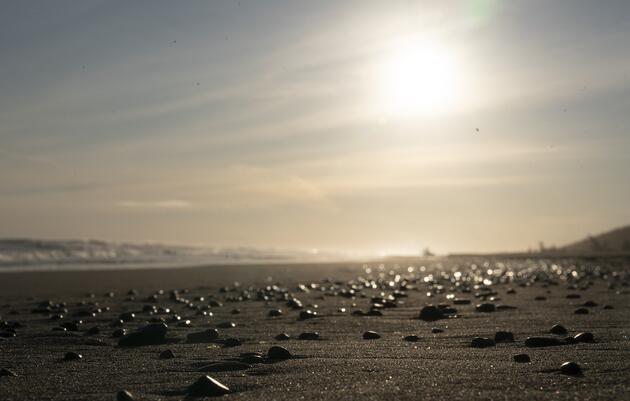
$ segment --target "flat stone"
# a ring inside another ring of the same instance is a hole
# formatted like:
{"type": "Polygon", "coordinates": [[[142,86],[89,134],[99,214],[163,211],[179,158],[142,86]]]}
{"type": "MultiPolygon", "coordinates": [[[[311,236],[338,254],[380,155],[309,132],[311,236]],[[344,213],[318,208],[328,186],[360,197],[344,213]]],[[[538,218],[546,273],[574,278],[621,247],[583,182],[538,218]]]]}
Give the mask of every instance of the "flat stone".
{"type": "Polygon", "coordinates": [[[200,368],[198,370],[202,372],[214,372],[235,371],[244,370],[248,369],[252,367],[252,365],[246,363],[234,361],[223,361],[211,363],[200,368]]]}
{"type": "Polygon", "coordinates": [[[322,338],[318,332],[303,332],[305,333],[301,333],[298,337],[298,339],[303,340],[318,340],[322,338]]]}
{"type": "Polygon", "coordinates": [[[420,339],[420,337],[416,335],[409,335],[402,338],[406,341],[411,342],[418,342],[420,339]]]}
{"type": "Polygon", "coordinates": [[[363,339],[370,340],[376,339],[380,339],[381,337],[381,335],[374,331],[367,331],[363,333],[363,339]]]}
{"type": "Polygon", "coordinates": [[[588,332],[582,332],[577,334],[573,337],[573,338],[575,342],[592,342],[594,341],[594,337],[592,333],[588,332]]]}
{"type": "Polygon", "coordinates": [[[290,336],[286,333],[281,333],[275,336],[275,338],[276,340],[281,341],[285,341],[290,339],[290,336]]]}
{"type": "Polygon", "coordinates": [[[513,360],[518,363],[527,363],[531,362],[529,355],[525,354],[518,354],[513,356],[513,360]]]}
{"type": "Polygon", "coordinates": [[[479,337],[475,337],[471,342],[471,347],[476,348],[482,348],[491,347],[495,346],[495,341],[489,338],[479,337]]]}
{"type": "Polygon", "coordinates": [[[125,390],[121,390],[117,392],[116,396],[116,400],[119,401],[131,401],[135,400],[135,399],[131,393],[129,391],[125,390]]]}
{"type": "Polygon", "coordinates": [[[226,386],[215,379],[209,376],[202,376],[196,381],[188,387],[188,394],[192,396],[201,397],[208,397],[221,396],[230,393],[230,389],[226,386]]]}
{"type": "Polygon", "coordinates": [[[493,312],[496,310],[496,306],[494,304],[490,303],[484,303],[476,305],[476,308],[475,308],[477,312],[482,312],[486,313],[493,312]]]}
{"type": "Polygon", "coordinates": [[[74,352],[67,352],[64,356],[63,360],[64,359],[66,361],[74,361],[79,360],[83,358],[81,354],[74,352]]]}
{"type": "Polygon", "coordinates": [[[566,344],[558,338],[550,337],[528,337],[525,341],[525,346],[530,347],[539,347],[558,346],[566,344]]]}
{"type": "Polygon", "coordinates": [[[577,363],[573,362],[566,362],[561,365],[560,370],[561,374],[572,375],[576,376],[582,374],[582,370],[580,366],[577,363]]]}
{"type": "Polygon", "coordinates": [[[153,323],[145,326],[132,333],[126,335],[120,338],[118,344],[121,346],[138,346],[162,344],[165,342],[165,337],[169,327],[164,323],[153,323]]]}
{"type": "Polygon", "coordinates": [[[434,321],[445,318],[445,316],[442,310],[436,306],[432,305],[427,305],[422,308],[419,315],[419,318],[424,321],[434,321]]]}
{"type": "Polygon", "coordinates": [[[292,357],[291,353],[285,348],[280,346],[273,346],[268,350],[267,355],[267,357],[271,360],[284,360],[291,359],[292,357]]]}
{"type": "Polygon", "coordinates": [[[589,313],[588,309],[581,307],[582,308],[577,308],[574,312],[574,314],[578,314],[582,315],[583,314],[587,314],[589,313]]]}
{"type": "Polygon", "coordinates": [[[159,355],[159,359],[171,359],[175,358],[175,356],[173,352],[169,349],[168,349],[164,351],[162,351],[159,355]]]}
{"type": "Polygon", "coordinates": [[[567,329],[563,326],[559,324],[554,324],[549,331],[550,333],[558,335],[564,335],[568,333],[567,329]]]}
{"type": "Polygon", "coordinates": [[[298,320],[305,320],[312,319],[318,317],[317,314],[317,312],[310,310],[304,310],[300,312],[298,320]]]}
{"type": "Polygon", "coordinates": [[[200,332],[189,333],[186,338],[186,343],[207,343],[216,341],[219,337],[219,332],[215,329],[208,329],[200,332]]]}
{"type": "Polygon", "coordinates": [[[283,313],[281,309],[273,309],[269,311],[268,314],[269,317],[277,317],[283,315],[283,313]]]}

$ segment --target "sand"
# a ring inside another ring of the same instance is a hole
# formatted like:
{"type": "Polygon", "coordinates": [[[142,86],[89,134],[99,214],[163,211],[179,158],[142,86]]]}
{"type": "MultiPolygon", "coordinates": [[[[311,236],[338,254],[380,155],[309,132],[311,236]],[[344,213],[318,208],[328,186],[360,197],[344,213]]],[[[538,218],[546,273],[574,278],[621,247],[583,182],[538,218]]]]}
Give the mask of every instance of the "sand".
{"type": "MultiPolygon", "coordinates": [[[[0,400],[114,400],[118,390],[127,389],[139,400],[187,400],[186,387],[202,375],[198,368],[211,362],[228,360],[246,352],[266,352],[271,345],[285,346],[296,358],[280,362],[256,364],[245,370],[209,373],[234,392],[221,399],[248,400],[532,400],[630,400],[630,301],[627,261],[594,261],[586,263],[585,272],[603,264],[618,276],[594,276],[578,281],[579,287],[592,282],[586,289],[572,289],[561,279],[557,285],[547,285],[544,279],[523,288],[512,283],[492,284],[497,304],[508,304],[518,309],[484,313],[476,312],[474,304],[482,301],[471,293],[453,292],[458,297],[472,299],[472,305],[456,305],[457,317],[427,323],[416,318],[424,304],[452,303],[448,286],[440,293],[421,279],[434,270],[414,271],[417,288],[407,290],[398,307],[383,310],[383,316],[357,317],[350,314],[354,309],[369,310],[371,297],[384,290],[365,290],[365,297],[350,298],[327,295],[316,289],[306,293],[297,288],[298,283],[320,283],[326,278],[342,283],[360,276],[384,277],[386,282],[408,273],[407,267],[423,263],[388,264],[380,271],[374,262],[368,274],[361,263],[306,265],[226,266],[148,270],[17,273],[0,274],[0,314],[3,320],[21,322],[25,327],[17,329],[17,336],[0,341],[0,368],[10,368],[18,377],[0,377],[0,400]],[[110,323],[123,311],[136,311],[137,320],[125,324],[130,330],[143,325],[149,316],[141,312],[143,305],[152,303],[174,309],[184,319],[191,319],[193,327],[179,327],[169,322],[168,344],[126,348],[117,346],[110,323]],[[241,290],[251,286],[258,288],[280,282],[321,317],[299,322],[298,313],[283,302],[225,301],[238,292],[220,292],[220,287],[231,286],[238,280],[241,290]],[[526,348],[523,341],[529,336],[547,334],[554,323],[561,323],[573,334],[592,331],[597,341],[543,348],[526,348]],[[195,305],[206,304],[209,294],[222,301],[223,306],[212,308],[213,317],[198,316],[183,304],[170,301],[167,293],[154,302],[144,300],[158,289],[189,289],[180,295],[190,300],[203,296],[205,301],[193,301],[195,305]],[[223,347],[218,344],[185,344],[186,334],[214,327],[225,321],[233,321],[237,327],[219,330],[224,337],[236,337],[244,341],[241,347],[223,347]],[[74,319],[80,301],[97,302],[110,310],[84,320],[78,333],[51,332],[52,327],[74,319]],[[477,336],[492,337],[497,330],[511,330],[517,341],[482,349],[470,348],[471,339],[477,336]],[[47,315],[30,313],[39,301],[67,302],[69,313],[60,321],[51,321],[47,315]],[[275,341],[274,336],[285,331],[295,338],[302,332],[320,332],[321,341],[275,341]],[[583,369],[583,376],[567,376],[556,371],[564,361],[576,361],[583,369]],[[576,315],[573,311],[588,299],[598,303],[585,315],[576,315]],[[533,362],[524,364],[512,361],[517,353],[527,353],[533,362]],[[69,350],[83,355],[80,361],[61,361],[69,350]],[[362,333],[372,329],[382,336],[376,340],[363,340],[362,333]],[[177,358],[164,360],[158,358],[160,351],[171,349],[177,358]],[[98,324],[102,333],[92,336],[83,335],[87,329],[98,324]],[[273,318],[267,316],[269,309],[282,308],[284,315],[273,318]],[[415,343],[403,341],[403,337],[414,333],[421,339],[415,343]],[[138,289],[136,300],[126,300],[128,289],[138,289]],[[444,328],[444,333],[432,334],[431,327],[444,328]],[[567,294],[580,294],[580,298],[568,299],[567,294]],[[516,294],[506,294],[507,288],[515,288],[516,294]],[[547,298],[536,302],[537,295],[547,298]],[[230,313],[237,307],[241,314],[230,313]],[[614,309],[602,309],[608,303],[614,309]]],[[[450,269],[470,261],[442,261],[450,269]]],[[[575,261],[559,261],[566,267],[575,261]]]]}

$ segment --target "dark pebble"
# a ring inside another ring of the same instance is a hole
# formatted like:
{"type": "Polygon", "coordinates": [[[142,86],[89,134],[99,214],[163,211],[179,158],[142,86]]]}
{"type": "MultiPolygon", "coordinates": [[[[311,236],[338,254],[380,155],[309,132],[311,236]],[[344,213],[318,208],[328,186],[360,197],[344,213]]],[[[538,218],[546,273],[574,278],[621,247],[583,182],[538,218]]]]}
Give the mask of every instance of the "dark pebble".
{"type": "Polygon", "coordinates": [[[512,310],[517,309],[517,307],[510,305],[502,304],[500,304],[496,306],[496,310],[502,311],[503,310],[512,310]]]}
{"type": "Polygon", "coordinates": [[[518,354],[513,356],[513,360],[518,363],[527,363],[531,362],[529,355],[525,354],[518,354]]]}
{"type": "Polygon", "coordinates": [[[298,337],[298,339],[303,340],[318,340],[322,338],[318,332],[303,332],[305,333],[301,333],[298,337]]]}
{"type": "Polygon", "coordinates": [[[269,311],[268,314],[269,317],[277,317],[282,315],[283,313],[281,309],[273,309],[269,311]]]}
{"type": "Polygon", "coordinates": [[[0,368],[0,377],[4,376],[7,377],[17,377],[17,374],[11,370],[6,368],[2,368],[1,370],[0,368]]]}
{"type": "Polygon", "coordinates": [[[587,307],[595,307],[599,305],[595,302],[591,300],[585,302],[584,303],[582,306],[587,307]]]}
{"type": "Polygon", "coordinates": [[[188,394],[192,396],[200,397],[204,397],[221,396],[230,393],[230,389],[226,386],[214,379],[209,376],[202,376],[195,382],[189,386],[188,390],[188,394]]]}
{"type": "Polygon", "coordinates": [[[608,305],[605,305],[604,304],[603,309],[608,310],[614,309],[613,306],[606,304],[608,305]]]}
{"type": "Polygon", "coordinates": [[[223,322],[217,325],[218,328],[226,329],[231,328],[235,328],[236,326],[236,324],[232,322],[223,322]]]}
{"type": "Polygon", "coordinates": [[[169,327],[164,323],[153,323],[145,326],[132,333],[126,335],[120,338],[118,344],[121,346],[137,346],[161,344],[165,342],[165,337],[169,327]]]}
{"type": "Polygon", "coordinates": [[[219,362],[215,362],[204,366],[198,369],[199,371],[204,372],[216,372],[235,371],[244,370],[248,369],[252,367],[252,365],[246,363],[235,361],[223,361],[219,362]]]}
{"type": "Polygon", "coordinates": [[[476,305],[476,308],[475,308],[477,312],[486,312],[484,313],[494,312],[496,308],[494,304],[490,303],[484,303],[476,305]]]}
{"type": "Polygon", "coordinates": [[[477,337],[471,341],[471,347],[476,348],[483,348],[495,346],[495,341],[489,338],[477,337]]]}
{"type": "Polygon", "coordinates": [[[380,339],[381,337],[381,335],[374,331],[367,331],[363,333],[363,339],[370,340],[376,339],[380,339]]]}
{"type": "Polygon", "coordinates": [[[309,310],[304,310],[300,312],[299,316],[299,320],[306,320],[314,318],[318,317],[317,316],[317,312],[309,310]]]}
{"type": "Polygon", "coordinates": [[[159,355],[159,359],[171,359],[175,358],[175,356],[173,352],[169,349],[168,350],[162,351],[159,355]]]}
{"type": "Polygon", "coordinates": [[[445,316],[442,310],[436,306],[432,305],[427,305],[421,309],[419,316],[420,319],[426,321],[434,321],[445,318],[445,316]]]}
{"type": "Polygon", "coordinates": [[[242,344],[241,340],[238,340],[240,339],[230,337],[224,340],[223,345],[226,347],[232,347],[241,346],[242,344]]]}
{"type": "Polygon", "coordinates": [[[129,391],[125,390],[121,390],[117,392],[116,399],[118,401],[131,401],[135,400],[133,396],[129,391]]]}
{"type": "Polygon", "coordinates": [[[582,374],[582,370],[580,366],[577,363],[573,362],[566,362],[561,365],[560,370],[561,374],[572,375],[580,375],[582,374]]]}
{"type": "Polygon", "coordinates": [[[82,359],[82,355],[75,352],[67,352],[64,357],[63,359],[66,361],[73,361],[82,359]]]}
{"type": "Polygon", "coordinates": [[[559,324],[556,324],[552,326],[549,332],[553,334],[560,335],[564,335],[568,332],[566,328],[563,326],[559,324]]]}
{"type": "Polygon", "coordinates": [[[112,337],[114,338],[118,338],[126,335],[128,330],[121,328],[116,330],[112,333],[112,337]]]}
{"type": "Polygon", "coordinates": [[[434,326],[431,330],[432,333],[435,334],[443,333],[444,331],[443,329],[435,327],[434,326]]]}
{"type": "Polygon", "coordinates": [[[126,322],[133,321],[135,318],[135,314],[130,312],[126,312],[119,315],[119,320],[126,322]]]}
{"type": "Polygon", "coordinates": [[[530,347],[539,347],[558,346],[566,344],[557,338],[551,337],[528,337],[525,341],[525,346],[530,347]]]}
{"type": "Polygon", "coordinates": [[[285,348],[280,346],[273,346],[268,350],[267,355],[267,357],[271,360],[284,360],[291,359],[292,357],[291,353],[285,348]]]}
{"type": "Polygon", "coordinates": [[[402,338],[406,341],[411,342],[418,342],[420,339],[420,337],[416,335],[409,335],[402,338]]]}
{"type": "Polygon", "coordinates": [[[275,336],[275,339],[279,341],[285,341],[290,339],[290,336],[286,333],[282,333],[275,336]]]}
{"type": "Polygon", "coordinates": [[[497,343],[514,342],[514,337],[512,332],[506,331],[499,331],[495,333],[494,341],[497,343]]]}
{"type": "Polygon", "coordinates": [[[573,337],[573,338],[575,342],[592,342],[594,341],[594,337],[592,333],[588,332],[582,332],[577,334],[573,337]]]}
{"type": "Polygon", "coordinates": [[[453,301],[454,304],[457,305],[466,305],[471,304],[471,301],[469,299],[465,299],[455,298],[453,301]]]}
{"type": "Polygon", "coordinates": [[[584,308],[577,308],[574,312],[574,314],[587,314],[589,313],[588,309],[584,308]]]}
{"type": "Polygon", "coordinates": [[[190,333],[187,335],[186,342],[189,343],[206,343],[215,341],[219,338],[219,334],[218,330],[214,329],[208,329],[201,332],[190,333]]]}

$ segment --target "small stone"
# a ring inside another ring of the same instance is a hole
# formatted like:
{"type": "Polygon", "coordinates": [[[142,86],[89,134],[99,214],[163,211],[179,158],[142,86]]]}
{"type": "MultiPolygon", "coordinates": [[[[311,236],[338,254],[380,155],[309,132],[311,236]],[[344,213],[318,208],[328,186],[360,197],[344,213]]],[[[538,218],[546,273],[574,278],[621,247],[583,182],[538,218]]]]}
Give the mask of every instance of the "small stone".
{"type": "Polygon", "coordinates": [[[572,375],[580,375],[582,374],[582,370],[580,366],[577,363],[573,362],[566,362],[561,365],[560,370],[561,374],[572,375]]]}
{"type": "Polygon", "coordinates": [[[216,326],[219,328],[225,329],[234,328],[236,327],[236,324],[232,322],[223,322],[221,323],[220,323],[216,326]]]}
{"type": "Polygon", "coordinates": [[[275,336],[275,338],[276,340],[281,341],[285,341],[290,339],[290,336],[286,333],[281,333],[275,336]]]}
{"type": "Polygon", "coordinates": [[[534,299],[534,300],[539,301],[545,301],[547,298],[544,296],[536,296],[534,299]]]}
{"type": "Polygon", "coordinates": [[[64,357],[63,359],[66,361],[73,361],[82,359],[82,355],[78,353],[74,352],[67,352],[64,357]]]}
{"type": "Polygon", "coordinates": [[[230,389],[215,379],[208,376],[202,376],[195,382],[189,386],[188,390],[188,394],[192,396],[204,397],[221,396],[230,393],[230,389]]]}
{"type": "Polygon", "coordinates": [[[277,317],[282,315],[283,313],[281,309],[273,309],[269,311],[268,314],[269,317],[277,317]]]}
{"type": "Polygon", "coordinates": [[[477,312],[483,312],[485,313],[494,312],[496,308],[494,304],[490,303],[484,303],[476,305],[476,308],[475,308],[477,312]]]}
{"type": "Polygon", "coordinates": [[[443,329],[435,327],[434,326],[431,330],[432,333],[435,334],[443,333],[444,331],[443,329]]]}
{"type": "Polygon", "coordinates": [[[589,313],[588,309],[581,307],[583,308],[577,308],[574,312],[574,314],[587,314],[589,313]]]}
{"type": "Polygon", "coordinates": [[[503,304],[500,304],[496,305],[496,310],[500,311],[507,310],[512,310],[517,309],[517,307],[510,305],[503,304]]]}
{"type": "Polygon", "coordinates": [[[556,324],[552,326],[549,332],[553,334],[560,335],[564,335],[568,332],[566,328],[563,326],[559,324],[556,324]]]}
{"type": "Polygon", "coordinates": [[[317,332],[303,332],[305,333],[301,333],[298,337],[298,339],[303,340],[320,340],[321,338],[319,333],[317,332]]]}
{"type": "Polygon", "coordinates": [[[495,334],[494,341],[497,343],[514,342],[514,337],[512,332],[506,331],[497,331],[495,334]]]}
{"type": "Polygon", "coordinates": [[[218,330],[214,329],[208,329],[201,332],[190,333],[187,335],[186,342],[189,343],[207,343],[215,341],[219,338],[219,334],[218,330]]]}
{"type": "Polygon", "coordinates": [[[135,314],[130,312],[126,312],[119,315],[119,320],[126,322],[133,321],[135,318],[135,314]]]}
{"type": "Polygon", "coordinates": [[[531,362],[529,355],[525,354],[518,354],[513,356],[513,360],[518,363],[527,363],[531,362]]]}
{"type": "Polygon", "coordinates": [[[416,335],[409,335],[402,338],[406,341],[411,342],[418,342],[420,339],[420,337],[416,335]]]}
{"type": "Polygon", "coordinates": [[[163,344],[165,342],[165,338],[168,328],[168,326],[164,323],[153,323],[145,326],[132,333],[126,335],[120,338],[118,344],[121,346],[137,346],[163,344]]]}
{"type": "Polygon", "coordinates": [[[610,310],[614,309],[612,305],[607,305],[609,304],[605,305],[602,308],[606,310],[610,310]]]}
{"type": "Polygon", "coordinates": [[[528,337],[525,341],[525,346],[530,347],[539,347],[558,346],[566,344],[557,338],[551,337],[528,337]]]}
{"type": "Polygon", "coordinates": [[[127,334],[127,330],[123,328],[119,328],[112,333],[112,337],[114,338],[118,338],[123,336],[127,334]]]}
{"type": "Polygon", "coordinates": [[[241,340],[231,337],[224,340],[223,345],[226,347],[232,347],[241,346],[242,344],[241,340]]]}
{"type": "Polygon", "coordinates": [[[9,369],[5,368],[1,368],[3,369],[0,369],[0,377],[4,376],[5,377],[17,377],[17,374],[13,371],[9,369]]]}
{"type": "Polygon", "coordinates": [[[420,319],[426,321],[434,321],[445,318],[443,311],[439,308],[433,305],[427,305],[421,309],[419,316],[420,319]]]}
{"type": "Polygon", "coordinates": [[[285,348],[280,346],[273,346],[268,350],[267,357],[271,360],[284,360],[291,359],[292,357],[291,353],[285,348]]]}
{"type": "Polygon", "coordinates": [[[299,316],[299,320],[305,320],[312,319],[317,317],[317,312],[310,310],[304,310],[300,312],[299,316]]]}
{"type": "Polygon", "coordinates": [[[169,349],[162,351],[159,355],[159,359],[171,359],[175,358],[175,356],[173,352],[169,349]]]}
{"type": "Polygon", "coordinates": [[[367,331],[363,333],[363,339],[370,340],[376,339],[380,339],[381,337],[381,335],[374,331],[367,331]]]}
{"type": "Polygon", "coordinates": [[[117,392],[116,399],[118,401],[131,401],[135,400],[135,399],[131,393],[129,391],[125,390],[121,390],[117,392]]]}
{"type": "Polygon", "coordinates": [[[585,302],[584,303],[582,306],[587,307],[595,307],[599,305],[595,302],[591,300],[585,302]]]}
{"type": "Polygon", "coordinates": [[[592,333],[588,332],[582,332],[577,334],[573,337],[573,338],[575,342],[592,342],[594,341],[594,337],[592,333]]]}
{"type": "Polygon", "coordinates": [[[489,338],[479,337],[475,337],[471,342],[471,347],[476,348],[483,348],[495,346],[495,341],[489,338]]]}
{"type": "Polygon", "coordinates": [[[466,305],[471,304],[471,301],[468,299],[455,298],[453,301],[453,304],[458,305],[466,305]]]}

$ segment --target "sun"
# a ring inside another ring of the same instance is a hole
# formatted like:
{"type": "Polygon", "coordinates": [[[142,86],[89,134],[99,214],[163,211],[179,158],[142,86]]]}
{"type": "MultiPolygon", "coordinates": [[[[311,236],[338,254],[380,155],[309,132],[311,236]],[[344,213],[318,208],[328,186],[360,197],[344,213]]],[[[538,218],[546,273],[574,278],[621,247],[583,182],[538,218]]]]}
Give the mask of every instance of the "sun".
{"type": "Polygon", "coordinates": [[[397,46],[386,56],[382,66],[381,77],[382,92],[381,97],[386,115],[390,117],[398,117],[422,115],[431,115],[445,112],[450,110],[454,107],[458,97],[460,74],[452,54],[446,49],[439,46],[414,41],[397,46]]]}

